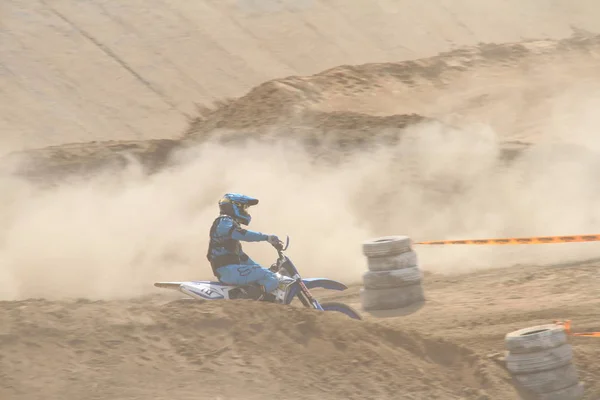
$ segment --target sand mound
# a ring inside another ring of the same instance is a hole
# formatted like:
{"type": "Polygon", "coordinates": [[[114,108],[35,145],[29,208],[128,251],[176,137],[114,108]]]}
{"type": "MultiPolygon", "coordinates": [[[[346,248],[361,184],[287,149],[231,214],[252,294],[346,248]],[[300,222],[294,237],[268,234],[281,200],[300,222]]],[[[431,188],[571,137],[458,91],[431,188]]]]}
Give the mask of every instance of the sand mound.
{"type": "Polygon", "coordinates": [[[493,375],[497,368],[491,361],[481,359],[464,347],[449,342],[375,324],[351,320],[340,314],[262,304],[239,302],[226,304],[176,303],[162,305],[149,299],[150,305],[141,300],[126,302],[51,302],[40,300],[1,303],[0,324],[3,330],[0,341],[2,347],[1,370],[11,372],[4,375],[0,391],[4,398],[17,400],[43,397],[47,399],[96,398],[261,399],[272,395],[292,399],[362,399],[366,398],[389,399],[471,399],[514,398],[511,387],[493,375]]]}
{"type": "Polygon", "coordinates": [[[368,138],[387,128],[399,128],[424,120],[440,120],[449,124],[475,122],[488,125],[499,133],[504,141],[531,141],[540,131],[544,118],[562,92],[587,82],[594,86],[600,76],[600,36],[587,35],[555,41],[548,40],[498,44],[487,44],[446,52],[430,58],[393,63],[341,66],[310,76],[279,79],[262,84],[241,98],[224,104],[195,121],[187,132],[188,137],[198,136],[202,139],[220,131],[241,131],[247,134],[268,131],[269,127],[277,126],[282,134],[302,135],[303,130],[312,129],[342,137],[352,129],[368,138]],[[346,130],[336,125],[322,125],[314,122],[325,119],[339,120],[345,117],[346,130]],[[406,119],[404,124],[390,124],[390,116],[406,119]],[[356,121],[356,115],[366,114],[371,117],[356,121]]]}

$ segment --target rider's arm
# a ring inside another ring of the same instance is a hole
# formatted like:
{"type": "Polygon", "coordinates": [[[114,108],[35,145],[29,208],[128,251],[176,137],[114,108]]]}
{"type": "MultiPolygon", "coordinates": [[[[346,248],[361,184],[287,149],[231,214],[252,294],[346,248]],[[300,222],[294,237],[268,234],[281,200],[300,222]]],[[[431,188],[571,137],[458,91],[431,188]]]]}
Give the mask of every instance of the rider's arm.
{"type": "Polygon", "coordinates": [[[232,239],[239,240],[251,242],[265,241],[268,239],[268,235],[261,233],[256,231],[248,230],[238,227],[233,230],[232,235],[232,239]]]}
{"type": "Polygon", "coordinates": [[[268,235],[258,232],[241,228],[239,225],[235,224],[230,219],[224,219],[219,225],[217,229],[219,235],[231,235],[232,239],[250,242],[266,241],[268,239],[268,235]]]}

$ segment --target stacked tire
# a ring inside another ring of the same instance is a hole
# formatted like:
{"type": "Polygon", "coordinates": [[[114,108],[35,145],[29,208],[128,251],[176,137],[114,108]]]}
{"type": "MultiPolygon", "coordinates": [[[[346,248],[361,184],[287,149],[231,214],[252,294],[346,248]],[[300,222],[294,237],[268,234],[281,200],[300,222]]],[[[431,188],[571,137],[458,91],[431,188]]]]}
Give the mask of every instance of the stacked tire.
{"type": "Polygon", "coordinates": [[[424,292],[421,284],[422,276],[416,253],[412,249],[410,237],[402,236],[386,236],[363,242],[363,254],[367,257],[368,270],[363,276],[363,287],[360,292],[362,306],[364,311],[379,310],[389,310],[402,308],[424,301],[424,292]]]}
{"type": "Polygon", "coordinates": [[[505,337],[505,346],[508,351],[506,358],[506,366],[519,388],[525,390],[538,400],[577,400],[582,398],[584,393],[584,386],[579,380],[578,373],[572,362],[573,353],[571,345],[567,343],[567,335],[562,325],[548,324],[522,329],[509,333],[505,337]]]}

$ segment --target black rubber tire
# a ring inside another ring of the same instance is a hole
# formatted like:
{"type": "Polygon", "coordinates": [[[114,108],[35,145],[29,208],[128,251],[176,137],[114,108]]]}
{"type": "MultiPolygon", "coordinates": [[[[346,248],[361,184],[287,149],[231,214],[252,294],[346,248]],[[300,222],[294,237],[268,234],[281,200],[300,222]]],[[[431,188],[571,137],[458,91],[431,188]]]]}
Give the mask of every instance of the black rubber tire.
{"type": "Polygon", "coordinates": [[[539,400],[579,400],[583,398],[584,393],[585,389],[583,383],[579,383],[570,387],[549,393],[539,394],[537,396],[539,400]]]}
{"type": "Polygon", "coordinates": [[[514,354],[535,352],[548,349],[555,348],[567,343],[567,336],[563,326],[554,324],[541,325],[525,328],[508,333],[505,337],[505,346],[507,350],[514,354]]]}
{"type": "Polygon", "coordinates": [[[363,284],[365,289],[385,289],[401,287],[419,284],[422,279],[422,273],[418,267],[414,267],[410,268],[384,271],[368,271],[363,274],[363,284]]]}
{"type": "Polygon", "coordinates": [[[422,301],[424,300],[424,292],[422,287],[419,283],[414,285],[399,288],[381,289],[372,289],[360,288],[360,296],[363,310],[367,311],[372,310],[389,310],[403,308],[422,301]]]}
{"type": "Polygon", "coordinates": [[[325,302],[321,303],[321,307],[326,311],[333,311],[342,313],[351,318],[358,320],[362,320],[362,318],[358,311],[351,307],[346,304],[338,302],[325,302]]]}
{"type": "Polygon", "coordinates": [[[571,362],[573,355],[571,344],[563,344],[561,346],[529,353],[509,353],[506,357],[506,368],[513,374],[525,374],[546,371],[565,366],[571,362]]]}
{"type": "Polygon", "coordinates": [[[414,267],[418,266],[418,260],[417,255],[414,251],[410,250],[408,251],[397,255],[378,257],[368,257],[367,260],[368,269],[375,272],[388,271],[414,267]]]}
{"type": "Polygon", "coordinates": [[[368,257],[381,257],[400,254],[407,252],[411,250],[411,240],[406,236],[384,236],[363,242],[363,254],[368,257]]]}
{"type": "Polygon", "coordinates": [[[573,364],[571,363],[564,366],[550,370],[535,373],[514,375],[513,377],[519,386],[536,394],[553,392],[567,388],[577,384],[579,380],[579,378],[577,370],[573,364]]]}

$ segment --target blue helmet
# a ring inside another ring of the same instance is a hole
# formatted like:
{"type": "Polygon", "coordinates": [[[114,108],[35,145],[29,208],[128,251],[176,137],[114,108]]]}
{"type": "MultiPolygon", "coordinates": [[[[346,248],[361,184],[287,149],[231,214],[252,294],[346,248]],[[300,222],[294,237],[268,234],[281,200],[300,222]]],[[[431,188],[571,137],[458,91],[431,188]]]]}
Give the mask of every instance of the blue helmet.
{"type": "Polygon", "coordinates": [[[234,193],[228,193],[223,196],[219,202],[219,206],[221,214],[229,215],[238,222],[245,225],[250,225],[251,217],[247,210],[250,206],[258,204],[259,200],[242,194],[234,193]]]}

